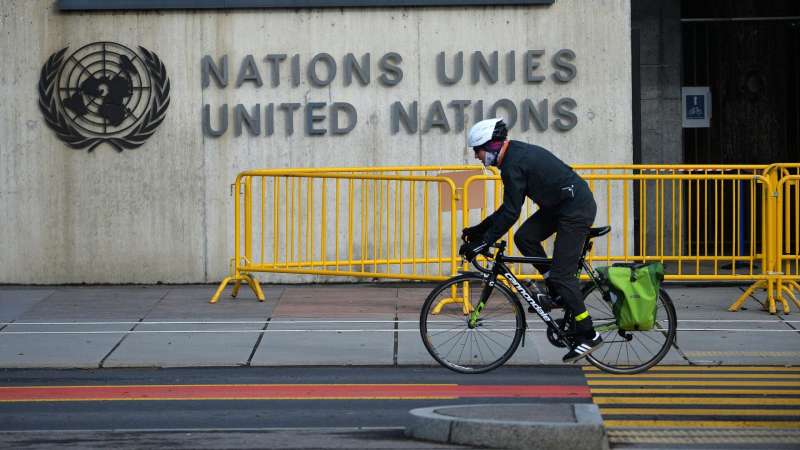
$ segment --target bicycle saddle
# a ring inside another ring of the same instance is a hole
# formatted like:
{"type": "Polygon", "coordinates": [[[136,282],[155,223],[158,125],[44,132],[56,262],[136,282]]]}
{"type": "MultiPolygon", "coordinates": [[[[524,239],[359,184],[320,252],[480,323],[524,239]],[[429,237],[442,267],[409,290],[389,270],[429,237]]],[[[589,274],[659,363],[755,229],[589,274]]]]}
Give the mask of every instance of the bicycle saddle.
{"type": "Polygon", "coordinates": [[[589,235],[589,237],[593,238],[597,237],[602,236],[610,232],[611,228],[610,226],[602,226],[604,227],[590,228],[589,235]]]}

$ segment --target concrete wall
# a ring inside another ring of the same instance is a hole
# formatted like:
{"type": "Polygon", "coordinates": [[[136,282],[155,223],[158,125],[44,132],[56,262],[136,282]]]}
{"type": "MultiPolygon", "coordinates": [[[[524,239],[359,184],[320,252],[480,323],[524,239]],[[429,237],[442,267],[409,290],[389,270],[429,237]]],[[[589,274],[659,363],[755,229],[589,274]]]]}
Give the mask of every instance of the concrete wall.
{"type": "Polygon", "coordinates": [[[683,162],[681,111],[681,25],[680,0],[633,0],[631,4],[632,16],[631,28],[638,30],[640,38],[639,55],[640,64],[639,68],[641,96],[641,133],[642,139],[641,162],[645,164],[674,164],[683,162]]]}
{"type": "MultiPolygon", "coordinates": [[[[681,107],[682,62],[681,58],[682,42],[680,0],[633,0],[631,5],[632,15],[632,28],[639,33],[639,61],[641,137],[640,164],[679,164],[683,162],[681,107]]],[[[639,250],[651,255],[657,253],[658,233],[654,220],[657,214],[656,206],[660,204],[655,201],[647,201],[646,217],[650,218],[647,227],[647,248],[639,250]]],[[[667,221],[664,225],[665,248],[672,248],[673,227],[671,221],[667,221]]],[[[669,186],[665,186],[665,198],[669,199],[673,196],[669,186]]],[[[672,211],[673,205],[660,205],[664,211],[672,211]]]]}
{"type": "MultiPolygon", "coordinates": [[[[61,14],[50,0],[1,0],[2,60],[0,75],[0,283],[98,283],[207,282],[225,277],[233,248],[231,184],[239,171],[252,168],[456,164],[472,162],[463,131],[458,131],[448,102],[459,99],[484,100],[487,106],[504,97],[519,105],[525,99],[548,99],[550,111],[547,130],[513,128],[512,137],[546,146],[570,163],[631,163],[630,16],[629,0],[595,0],[589,8],[584,0],[559,0],[549,7],[288,10],[189,11],[61,14]],[[114,41],[136,50],[140,45],[156,53],[166,66],[171,84],[171,103],[165,120],[143,147],[118,152],[105,143],[92,151],[69,149],[47,126],[37,105],[40,71],[50,55],[69,45],[68,53],[96,41],[114,41]],[[273,136],[236,135],[232,128],[219,138],[203,135],[202,108],[273,103],[349,102],[359,111],[357,127],[345,135],[308,136],[303,130],[303,114],[295,115],[295,133],[288,135],[277,111],[273,136]],[[299,86],[292,86],[286,64],[282,68],[280,86],[273,87],[263,57],[271,53],[299,54],[303,65],[323,51],[340,63],[347,53],[372,55],[372,81],[364,87],[357,82],[345,87],[340,73],[328,87],[312,87],[304,71],[299,86]],[[512,50],[517,56],[515,82],[507,83],[501,66],[499,83],[469,82],[469,68],[465,66],[465,80],[450,86],[440,85],[435,74],[436,54],[463,51],[466,63],[473,51],[488,53],[497,50],[502,58],[512,50]],[[421,129],[430,105],[438,99],[444,105],[452,129],[447,133],[438,128],[416,133],[390,131],[390,104],[419,102],[421,129]],[[228,54],[232,79],[227,88],[201,86],[201,61],[206,54],[216,61],[228,54]],[[391,88],[378,83],[377,59],[391,51],[402,54],[403,82],[391,88]],[[552,56],[561,48],[575,51],[576,77],[565,84],[553,80],[552,56]],[[560,98],[574,98],[577,123],[570,131],[555,130],[553,104],[560,98]],[[545,50],[538,73],[547,78],[541,83],[524,83],[521,58],[527,50],[545,50]],[[234,87],[241,61],[252,54],[265,84],[259,88],[252,82],[234,87]]],[[[467,108],[465,130],[475,120],[474,110],[467,108]]]]}

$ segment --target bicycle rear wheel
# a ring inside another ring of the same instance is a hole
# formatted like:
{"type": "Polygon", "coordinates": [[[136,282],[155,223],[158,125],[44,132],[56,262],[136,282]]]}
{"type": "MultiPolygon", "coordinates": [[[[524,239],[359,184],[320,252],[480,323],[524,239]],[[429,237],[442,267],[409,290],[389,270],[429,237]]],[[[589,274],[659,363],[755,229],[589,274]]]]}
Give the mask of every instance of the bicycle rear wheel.
{"type": "Polygon", "coordinates": [[[587,360],[593,365],[606,372],[616,374],[633,374],[643,372],[654,366],[664,358],[675,340],[677,324],[675,308],[667,293],[661,288],[657,301],[656,325],[649,331],[631,331],[621,332],[617,329],[611,303],[604,300],[602,291],[592,284],[585,292],[584,300],[596,330],[600,333],[604,342],[603,346],[587,356],[587,360]]]}
{"type": "Polygon", "coordinates": [[[433,358],[446,368],[462,373],[483,373],[494,369],[505,363],[515,352],[525,331],[525,323],[524,314],[516,298],[506,287],[499,284],[495,285],[480,315],[475,328],[469,329],[469,313],[465,312],[465,305],[462,300],[467,302],[466,310],[471,311],[478,305],[485,282],[482,276],[471,274],[465,274],[447,280],[433,290],[424,303],[420,317],[420,331],[423,343],[433,358]]]}

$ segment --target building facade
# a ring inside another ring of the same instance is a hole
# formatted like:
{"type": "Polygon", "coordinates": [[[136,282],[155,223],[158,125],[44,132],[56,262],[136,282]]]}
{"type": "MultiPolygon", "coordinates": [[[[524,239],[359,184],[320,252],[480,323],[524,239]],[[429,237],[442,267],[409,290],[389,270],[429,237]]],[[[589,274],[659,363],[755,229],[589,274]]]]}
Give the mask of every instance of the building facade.
{"type": "Polygon", "coordinates": [[[739,163],[797,159],[797,107],[787,101],[782,113],[769,113],[777,102],[797,96],[797,74],[779,75],[793,63],[780,56],[760,60],[759,44],[797,55],[797,30],[793,2],[733,2],[705,9],[675,0],[406,1],[354,7],[343,0],[292,2],[292,9],[276,1],[167,0],[163,1],[0,0],[3,64],[0,71],[0,231],[0,283],[174,283],[219,281],[228,271],[233,231],[231,184],[239,171],[255,168],[446,165],[475,163],[464,142],[471,123],[497,115],[507,118],[512,137],[547,147],[568,163],[739,163]],[[721,36],[764,36],[763,23],[784,27],[752,48],[746,73],[725,78],[709,69],[730,60],[731,54],[707,52],[721,36]],[[710,127],[684,129],[682,87],[710,87],[710,127]],[[745,98],[736,108],[749,111],[718,128],[716,118],[726,117],[737,94],[745,98]],[[772,21],[699,21],[705,17],[730,18],[774,13],[772,21]],[[769,135],[760,142],[746,140],[766,127],[769,135]],[[753,145],[767,145],[775,153],[749,152],[753,145]]]}

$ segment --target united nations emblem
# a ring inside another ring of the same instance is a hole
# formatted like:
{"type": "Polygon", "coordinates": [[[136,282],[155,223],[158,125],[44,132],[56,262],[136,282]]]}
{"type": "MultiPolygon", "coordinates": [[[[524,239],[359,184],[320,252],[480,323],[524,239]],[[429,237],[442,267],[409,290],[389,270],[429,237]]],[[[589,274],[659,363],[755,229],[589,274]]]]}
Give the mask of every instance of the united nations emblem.
{"type": "Polygon", "coordinates": [[[140,46],[139,54],[120,44],[109,42],[96,42],[80,48],[65,59],[68,46],[51,55],[41,70],[39,85],[39,105],[48,125],[62,141],[72,148],[92,150],[105,141],[119,151],[140,147],[152,135],[165,117],[169,102],[170,83],[164,65],[156,54],[140,46]]]}

